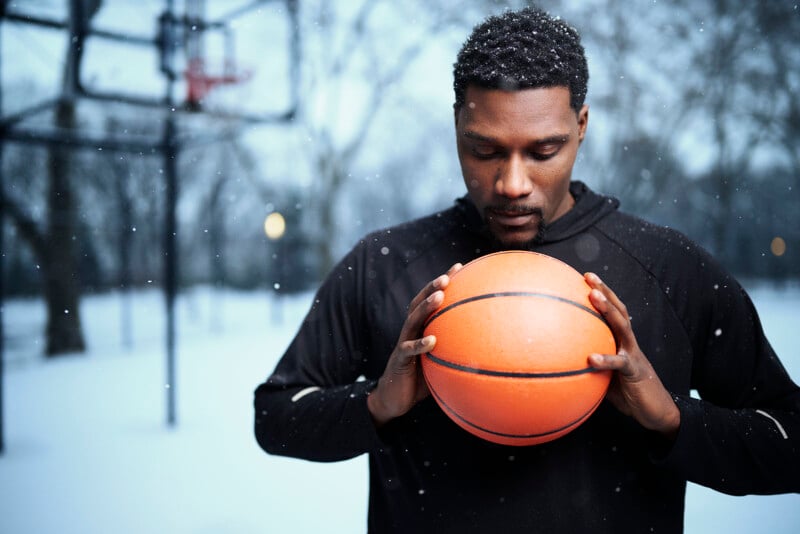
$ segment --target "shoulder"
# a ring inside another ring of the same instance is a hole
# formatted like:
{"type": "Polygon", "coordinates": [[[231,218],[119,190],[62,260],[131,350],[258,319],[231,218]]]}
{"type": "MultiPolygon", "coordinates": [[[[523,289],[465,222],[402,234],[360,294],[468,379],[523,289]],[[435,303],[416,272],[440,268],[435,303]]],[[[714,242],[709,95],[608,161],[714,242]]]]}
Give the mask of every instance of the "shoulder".
{"type": "Polygon", "coordinates": [[[728,270],[706,250],[680,231],[650,222],[623,212],[617,212],[599,222],[597,228],[616,244],[623,255],[628,256],[628,261],[638,264],[638,269],[652,279],[689,331],[693,331],[707,318],[719,315],[720,310],[741,310],[749,305],[749,300],[743,288],[728,270]]]}
{"type": "Polygon", "coordinates": [[[742,299],[745,294],[741,286],[729,271],[705,249],[683,233],[675,229],[653,223],[624,212],[616,212],[598,223],[596,228],[615,244],[620,254],[627,257],[626,263],[638,265],[638,271],[651,278],[680,317],[695,316],[742,299]]]}
{"type": "Polygon", "coordinates": [[[436,276],[445,272],[455,261],[449,253],[450,247],[444,245],[460,241],[456,236],[462,226],[462,217],[459,208],[454,207],[401,224],[372,232],[364,236],[334,268],[323,283],[317,298],[318,302],[333,302],[332,306],[358,311],[359,324],[367,325],[395,339],[405,317],[407,305],[422,287],[436,276]]]}
{"type": "Polygon", "coordinates": [[[675,270],[676,266],[680,266],[679,271],[688,274],[695,274],[708,268],[716,270],[720,267],[706,250],[686,235],[676,229],[654,223],[628,213],[616,211],[597,223],[597,229],[650,272],[660,279],[666,270],[675,270]]]}
{"type": "Polygon", "coordinates": [[[452,207],[397,225],[374,231],[361,238],[350,253],[360,255],[364,260],[392,260],[399,264],[408,265],[431,250],[438,247],[466,225],[463,210],[457,205],[452,207]]]}
{"type": "MultiPolygon", "coordinates": [[[[730,325],[746,323],[756,317],[755,311],[745,290],[729,271],[705,249],[683,233],[675,229],[653,223],[623,212],[616,212],[597,223],[596,228],[617,246],[618,260],[628,266],[624,271],[627,280],[620,281],[620,296],[627,305],[641,308],[633,314],[645,315],[648,310],[660,309],[653,303],[659,301],[665,303],[680,323],[696,355],[706,354],[709,343],[716,341],[716,330],[734,331],[743,330],[730,325]],[[655,289],[661,296],[651,300],[650,289],[655,289]],[[641,287],[649,287],[647,295],[642,293],[641,287]]],[[[658,313],[667,313],[664,308],[658,313]]],[[[658,320],[665,320],[663,314],[658,320]]]]}
{"type": "MultiPolygon", "coordinates": [[[[457,204],[449,208],[396,225],[373,231],[363,236],[335,266],[325,279],[324,285],[344,283],[352,289],[357,286],[365,290],[377,283],[384,286],[412,271],[418,270],[420,262],[425,263],[440,255],[444,243],[457,241],[455,235],[466,226],[463,206],[457,204]]],[[[419,275],[427,277],[427,271],[419,275]]]]}
{"type": "MultiPolygon", "coordinates": [[[[315,317],[314,312],[328,308],[342,314],[344,310],[357,310],[364,324],[365,307],[379,306],[398,279],[407,279],[411,265],[437,247],[453,228],[457,227],[460,217],[457,206],[397,225],[373,231],[363,236],[328,272],[317,291],[310,316],[315,317]]],[[[425,282],[424,274],[408,282],[415,287],[425,282]]],[[[401,304],[406,305],[410,296],[401,304]]]]}

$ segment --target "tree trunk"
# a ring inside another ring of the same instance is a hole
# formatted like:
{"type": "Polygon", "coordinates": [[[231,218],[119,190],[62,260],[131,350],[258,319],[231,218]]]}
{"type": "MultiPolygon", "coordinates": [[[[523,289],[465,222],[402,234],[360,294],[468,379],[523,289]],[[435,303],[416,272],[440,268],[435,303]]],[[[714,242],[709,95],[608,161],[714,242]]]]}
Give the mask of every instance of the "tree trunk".
{"type": "Polygon", "coordinates": [[[133,275],[132,265],[133,229],[134,223],[132,202],[127,192],[126,186],[130,176],[120,172],[116,177],[116,191],[118,202],[119,215],[118,226],[118,240],[117,247],[119,267],[117,284],[121,294],[121,338],[123,346],[129,348],[133,346],[133,328],[132,297],[133,275]]]}
{"type": "MultiPolygon", "coordinates": [[[[48,312],[46,332],[47,339],[46,356],[85,351],[85,344],[81,326],[79,301],[80,289],[78,268],[75,206],[71,181],[74,170],[70,150],[63,146],[51,146],[48,155],[47,169],[49,182],[48,198],[49,226],[45,240],[46,247],[43,253],[45,281],[44,286],[48,312]]],[[[68,45],[62,80],[62,97],[56,107],[54,121],[56,128],[64,132],[74,132],[77,128],[75,96],[78,85],[84,40],[87,34],[89,22],[101,7],[101,0],[70,0],[70,41],[68,45]]]]}
{"type": "MultiPolygon", "coordinates": [[[[45,294],[48,312],[46,333],[47,337],[46,355],[51,356],[60,354],[85,351],[85,344],[80,322],[78,266],[76,250],[76,237],[75,208],[71,184],[71,170],[69,150],[63,147],[52,147],[49,152],[48,161],[49,189],[48,193],[49,227],[46,238],[47,244],[43,263],[45,272],[45,294]]],[[[75,105],[73,100],[63,100],[56,106],[55,121],[58,128],[66,130],[74,130],[76,126],[75,105]]]]}

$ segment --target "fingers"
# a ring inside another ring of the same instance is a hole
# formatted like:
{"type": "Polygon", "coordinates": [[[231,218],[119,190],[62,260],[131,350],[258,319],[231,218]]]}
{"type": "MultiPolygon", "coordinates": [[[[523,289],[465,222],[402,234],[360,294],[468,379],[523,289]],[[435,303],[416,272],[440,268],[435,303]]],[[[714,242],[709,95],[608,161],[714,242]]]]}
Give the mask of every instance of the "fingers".
{"type": "Polygon", "coordinates": [[[444,294],[442,290],[436,290],[415,306],[411,308],[401,331],[400,343],[418,342],[422,340],[417,339],[426,320],[441,304],[444,298],[444,294]]]}
{"type": "Polygon", "coordinates": [[[412,300],[409,306],[409,313],[411,313],[418,307],[436,291],[440,290],[442,288],[446,287],[449,282],[449,274],[443,274],[426,284],[412,300]]]}
{"type": "Polygon", "coordinates": [[[618,371],[623,369],[629,365],[629,361],[627,357],[618,355],[591,354],[589,357],[590,364],[597,369],[610,370],[618,371]]]}
{"type": "Polygon", "coordinates": [[[396,350],[401,359],[401,365],[410,365],[414,362],[414,358],[418,355],[423,354],[433,349],[436,341],[435,336],[430,335],[419,339],[414,339],[403,341],[399,343],[396,350]]]}
{"type": "Polygon", "coordinates": [[[445,287],[449,281],[449,277],[447,274],[443,274],[430,282],[423,287],[418,294],[414,297],[409,305],[409,313],[412,313],[414,309],[418,307],[436,291],[443,287],[445,287]]]}
{"type": "Polygon", "coordinates": [[[636,342],[632,329],[629,315],[626,307],[612,290],[602,282],[602,281],[595,273],[586,273],[585,279],[592,289],[589,296],[590,300],[597,310],[601,313],[608,323],[617,341],[618,347],[632,349],[636,342]]]}
{"type": "Polygon", "coordinates": [[[585,279],[590,286],[591,287],[596,290],[618,310],[627,320],[628,318],[627,308],[618,297],[595,273],[585,273],[585,279]]]}
{"type": "Polygon", "coordinates": [[[449,283],[451,277],[464,266],[460,263],[456,263],[444,274],[436,278],[427,284],[412,300],[409,306],[410,311],[417,307],[434,292],[446,288],[449,283]]]}
{"type": "Polygon", "coordinates": [[[618,353],[614,355],[593,354],[588,357],[589,364],[596,369],[616,371],[615,378],[609,391],[609,399],[622,413],[633,416],[643,427],[663,433],[667,437],[674,438],[680,425],[680,413],[650,362],[638,346],[627,309],[614,292],[594,273],[585,273],[585,280],[592,289],[589,296],[592,303],[606,319],[617,341],[618,353]]]}
{"type": "Polygon", "coordinates": [[[628,355],[623,353],[616,355],[591,354],[588,359],[590,365],[594,368],[598,370],[616,371],[625,376],[632,376],[636,373],[634,367],[628,355]]]}
{"type": "Polygon", "coordinates": [[[419,337],[425,321],[444,301],[444,290],[450,282],[450,277],[460,270],[462,264],[455,264],[447,272],[428,283],[412,300],[408,309],[408,314],[401,330],[399,339],[390,357],[385,370],[376,387],[367,399],[368,408],[376,424],[380,426],[389,420],[404,414],[420,400],[429,394],[418,363],[419,356],[432,350],[436,342],[435,336],[431,335],[419,337]]]}
{"type": "Polygon", "coordinates": [[[447,272],[448,277],[452,277],[452,276],[464,267],[461,263],[457,263],[452,266],[451,267],[447,272]]]}
{"type": "Polygon", "coordinates": [[[406,340],[417,337],[425,321],[442,303],[444,296],[443,290],[448,286],[451,277],[463,267],[461,263],[455,263],[447,272],[428,283],[415,297],[411,302],[409,306],[409,312],[405,323],[401,333],[401,340],[406,340]]]}

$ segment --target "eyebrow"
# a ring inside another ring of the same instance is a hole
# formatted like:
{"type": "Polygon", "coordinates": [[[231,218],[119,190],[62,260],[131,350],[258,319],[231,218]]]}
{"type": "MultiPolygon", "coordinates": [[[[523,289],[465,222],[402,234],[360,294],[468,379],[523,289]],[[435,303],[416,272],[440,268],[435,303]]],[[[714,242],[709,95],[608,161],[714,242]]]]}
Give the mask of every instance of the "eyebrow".
{"type": "MultiPolygon", "coordinates": [[[[535,140],[530,144],[541,145],[555,143],[566,143],[569,139],[569,134],[558,134],[535,140]]],[[[488,143],[498,143],[497,139],[492,137],[483,135],[472,130],[465,130],[462,136],[476,141],[488,143]]]]}

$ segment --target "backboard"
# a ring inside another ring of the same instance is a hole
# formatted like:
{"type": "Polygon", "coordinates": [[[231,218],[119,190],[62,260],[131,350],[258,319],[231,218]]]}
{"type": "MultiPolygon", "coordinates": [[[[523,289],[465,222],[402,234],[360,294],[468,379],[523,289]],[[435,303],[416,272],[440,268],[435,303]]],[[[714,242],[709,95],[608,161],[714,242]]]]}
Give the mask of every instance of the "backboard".
{"type": "MultiPolygon", "coordinates": [[[[278,120],[290,114],[295,105],[297,57],[294,12],[296,4],[293,0],[230,1],[226,0],[189,0],[170,2],[146,0],[141,2],[103,2],[85,30],[77,84],[81,95],[91,99],[148,106],[163,111],[202,111],[229,117],[242,117],[251,122],[278,120]]],[[[69,18],[70,0],[54,0],[47,10],[39,4],[11,4],[3,16],[3,87],[6,95],[3,116],[26,105],[35,106],[35,97],[60,95],[64,61],[75,31],[69,18]],[[13,98],[15,84],[28,98],[13,98]],[[35,86],[33,93],[24,88],[25,84],[35,86]]]]}

